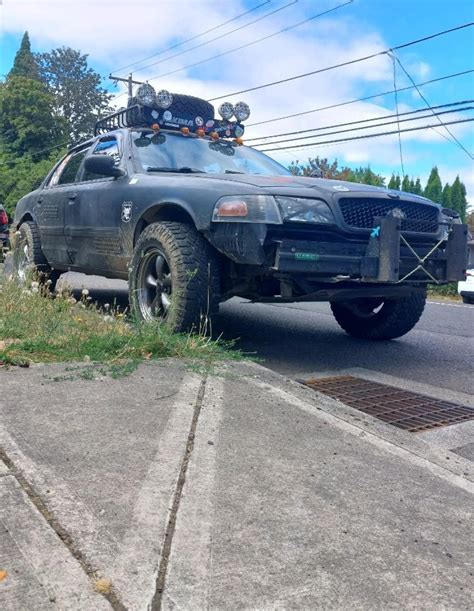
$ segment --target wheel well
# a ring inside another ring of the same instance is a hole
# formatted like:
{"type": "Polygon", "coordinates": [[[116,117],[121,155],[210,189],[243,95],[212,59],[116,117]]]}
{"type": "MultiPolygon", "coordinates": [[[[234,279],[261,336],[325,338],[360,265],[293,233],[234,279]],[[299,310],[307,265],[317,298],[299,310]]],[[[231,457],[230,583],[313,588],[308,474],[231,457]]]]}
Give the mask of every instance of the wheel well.
{"type": "Polygon", "coordinates": [[[133,245],[135,245],[141,232],[149,225],[156,222],[165,221],[172,221],[187,224],[195,227],[194,221],[190,214],[183,208],[177,205],[170,204],[168,205],[165,204],[158,207],[147,210],[137,224],[134,235],[133,245]]]}
{"type": "Polygon", "coordinates": [[[19,223],[19,225],[27,221],[33,221],[34,223],[34,220],[31,214],[30,213],[26,213],[21,219],[19,223]]]}

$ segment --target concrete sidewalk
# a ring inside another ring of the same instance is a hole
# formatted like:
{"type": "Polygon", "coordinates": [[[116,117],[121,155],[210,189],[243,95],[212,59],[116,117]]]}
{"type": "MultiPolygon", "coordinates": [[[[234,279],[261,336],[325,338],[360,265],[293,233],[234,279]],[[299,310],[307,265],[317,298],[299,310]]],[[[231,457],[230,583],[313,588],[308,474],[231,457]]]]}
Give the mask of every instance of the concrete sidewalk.
{"type": "Polygon", "coordinates": [[[0,464],[0,608],[4,609],[241,609],[378,608],[465,609],[473,607],[472,584],[472,462],[378,422],[254,364],[230,364],[206,377],[192,372],[175,360],[142,364],[132,376],[118,380],[101,377],[87,381],[63,366],[37,366],[27,370],[1,370],[0,464]]]}

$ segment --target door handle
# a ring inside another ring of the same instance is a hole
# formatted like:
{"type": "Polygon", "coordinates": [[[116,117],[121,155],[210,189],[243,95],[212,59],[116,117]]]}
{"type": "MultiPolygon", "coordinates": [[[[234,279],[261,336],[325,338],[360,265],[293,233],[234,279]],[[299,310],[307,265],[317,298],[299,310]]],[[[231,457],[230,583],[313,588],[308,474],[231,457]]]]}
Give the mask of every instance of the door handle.
{"type": "Polygon", "coordinates": [[[68,199],[71,200],[75,200],[77,197],[77,193],[71,193],[69,194],[68,195],[68,199]]]}

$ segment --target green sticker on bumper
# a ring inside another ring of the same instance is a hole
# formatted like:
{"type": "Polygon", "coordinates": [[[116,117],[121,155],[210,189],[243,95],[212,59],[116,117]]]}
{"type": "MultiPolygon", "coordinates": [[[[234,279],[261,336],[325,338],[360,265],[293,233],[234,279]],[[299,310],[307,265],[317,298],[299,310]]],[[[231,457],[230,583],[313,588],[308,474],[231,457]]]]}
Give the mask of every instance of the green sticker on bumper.
{"type": "Polygon", "coordinates": [[[318,254],[310,253],[298,252],[296,253],[295,254],[295,258],[296,260],[307,261],[316,261],[320,258],[318,254]]]}

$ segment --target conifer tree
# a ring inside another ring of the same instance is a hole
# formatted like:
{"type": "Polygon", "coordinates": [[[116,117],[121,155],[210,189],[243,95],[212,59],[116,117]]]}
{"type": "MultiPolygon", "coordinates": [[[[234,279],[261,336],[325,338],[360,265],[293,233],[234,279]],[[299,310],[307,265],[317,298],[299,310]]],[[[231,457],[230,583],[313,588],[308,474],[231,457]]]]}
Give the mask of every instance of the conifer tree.
{"type": "Polygon", "coordinates": [[[22,77],[35,80],[40,80],[38,65],[32,52],[31,51],[31,46],[28,32],[26,31],[23,36],[20,47],[16,54],[14,61],[13,66],[8,75],[8,78],[18,77],[22,77]]]}
{"type": "Polygon", "coordinates": [[[450,183],[446,183],[443,189],[442,194],[442,200],[441,202],[443,206],[447,208],[451,208],[452,207],[451,200],[451,188],[449,184],[450,183]]]}
{"type": "Polygon", "coordinates": [[[465,194],[465,188],[461,182],[458,175],[456,178],[451,187],[451,208],[459,213],[460,217],[464,221],[466,217],[467,207],[467,200],[465,194]]]}
{"type": "Polygon", "coordinates": [[[439,175],[437,166],[434,166],[431,171],[427,184],[424,191],[424,196],[433,201],[437,203],[441,203],[442,199],[442,184],[439,175]]]}
{"type": "Polygon", "coordinates": [[[405,175],[402,183],[401,190],[407,192],[411,192],[410,189],[410,180],[408,176],[409,175],[405,175]]]}
{"type": "Polygon", "coordinates": [[[413,193],[414,193],[418,195],[422,195],[423,194],[423,190],[419,177],[417,177],[414,187],[413,193]]]}
{"type": "Polygon", "coordinates": [[[400,190],[401,184],[400,177],[401,176],[392,174],[392,175],[388,184],[388,189],[399,190],[400,190]]]}

